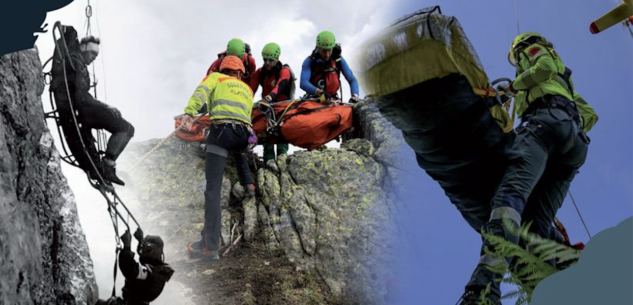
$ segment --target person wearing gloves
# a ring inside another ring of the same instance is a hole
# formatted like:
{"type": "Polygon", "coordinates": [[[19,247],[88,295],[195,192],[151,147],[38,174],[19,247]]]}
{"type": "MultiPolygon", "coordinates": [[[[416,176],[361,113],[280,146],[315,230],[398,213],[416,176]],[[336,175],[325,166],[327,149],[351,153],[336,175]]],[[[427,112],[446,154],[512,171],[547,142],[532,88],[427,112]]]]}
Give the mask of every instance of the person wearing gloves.
{"type": "Polygon", "coordinates": [[[123,247],[119,253],[119,267],[125,278],[125,283],[122,289],[122,298],[117,297],[113,297],[106,301],[100,299],[95,305],[148,305],[158,297],[162,292],[167,281],[169,281],[174,272],[172,268],[164,262],[163,243],[162,239],[158,236],[148,235],[143,238],[143,231],[139,228],[134,234],[135,238],[140,241],[137,250],[139,257],[138,263],[134,258],[134,254],[131,250],[131,243],[132,237],[128,229],[121,237],[123,247]]]}
{"type": "Polygon", "coordinates": [[[334,34],[329,31],[323,31],[318,34],[316,41],[316,47],[308,57],[303,61],[300,80],[300,88],[310,95],[319,97],[324,96],[325,99],[338,98],[337,93],[340,87],[340,74],[342,73],[350,85],[351,95],[349,102],[354,103],[359,101],[359,88],[358,83],[346,61],[341,54],[341,45],[337,44],[334,34]]]}
{"type": "MultiPolygon", "coordinates": [[[[513,41],[508,57],[511,64],[516,67],[516,78],[508,84],[502,84],[498,88],[511,98],[515,97],[516,115],[522,119],[508,153],[508,166],[492,200],[492,209],[489,222],[484,227],[486,232],[502,237],[514,243],[518,243],[518,237],[507,230],[503,225],[505,221],[518,229],[521,223],[532,221],[531,231],[545,238],[555,239],[555,233],[552,226],[556,213],[561,206],[573,179],[587,157],[589,139],[586,134],[596,123],[598,118],[594,110],[575,90],[571,75],[571,70],[565,66],[551,43],[538,33],[529,32],[518,35],[513,41]]],[[[500,276],[485,268],[499,263],[491,256],[484,253],[483,247],[490,247],[489,243],[483,242],[480,260],[466,288],[460,305],[476,304],[481,292],[490,283],[491,289],[488,297],[492,304],[500,304],[500,276]]]]}

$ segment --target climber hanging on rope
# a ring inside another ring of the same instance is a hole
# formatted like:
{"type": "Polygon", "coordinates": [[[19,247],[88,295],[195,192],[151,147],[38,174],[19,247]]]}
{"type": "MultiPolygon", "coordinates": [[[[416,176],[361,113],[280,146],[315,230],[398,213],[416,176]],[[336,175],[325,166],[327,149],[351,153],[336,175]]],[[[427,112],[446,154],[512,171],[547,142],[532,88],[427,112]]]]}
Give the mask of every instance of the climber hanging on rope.
{"type": "Polygon", "coordinates": [[[96,305],[146,305],[157,298],[162,292],[165,285],[173,275],[174,271],[168,264],[164,263],[163,242],[159,236],[146,235],[143,239],[143,233],[139,228],[134,234],[134,238],[141,241],[136,249],[139,256],[139,263],[134,258],[134,254],[131,250],[131,243],[132,237],[129,230],[126,230],[121,239],[123,247],[118,256],[119,262],[119,267],[125,278],[125,284],[122,289],[122,298],[114,296],[107,300],[98,300],[96,305]]]}
{"type": "Polygon", "coordinates": [[[61,26],[63,38],[56,41],[56,49],[51,74],[52,78],[50,88],[54,96],[59,114],[59,122],[62,127],[70,149],[80,168],[87,172],[91,179],[101,181],[100,176],[108,182],[124,185],[123,181],[116,175],[115,162],[134,134],[134,127],[127,121],[123,119],[119,110],[96,99],[89,92],[91,86],[89,73],[87,67],[92,63],[99,53],[100,40],[93,36],[86,36],[78,43],[76,31],[71,27],[61,26]],[[91,129],[104,129],[112,134],[107,144],[105,155],[102,159],[94,146],[91,129]]]}

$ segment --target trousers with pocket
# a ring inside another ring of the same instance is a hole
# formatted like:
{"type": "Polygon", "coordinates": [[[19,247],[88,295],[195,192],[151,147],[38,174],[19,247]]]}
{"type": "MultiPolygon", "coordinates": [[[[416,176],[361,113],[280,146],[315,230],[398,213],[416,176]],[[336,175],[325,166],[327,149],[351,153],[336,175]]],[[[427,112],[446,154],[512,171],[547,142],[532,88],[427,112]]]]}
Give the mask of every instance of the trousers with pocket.
{"type": "MultiPolygon", "coordinates": [[[[485,228],[488,233],[503,237],[511,242],[518,243],[518,237],[504,229],[503,222],[507,221],[517,228],[522,223],[532,222],[531,231],[545,238],[554,239],[553,223],[556,213],[561,206],[576,173],[585,161],[588,149],[589,139],[570,113],[564,109],[553,107],[541,107],[524,116],[522,123],[516,130],[516,135],[508,154],[508,166],[492,200],[492,209],[490,218],[485,228]]],[[[497,300],[500,295],[499,284],[495,280],[501,277],[487,270],[486,266],[498,263],[493,257],[486,255],[483,251],[483,247],[490,247],[484,240],[480,261],[466,288],[477,291],[491,283],[492,300],[497,300]]],[[[552,96],[551,98],[568,100],[561,96],[552,96]]]]}

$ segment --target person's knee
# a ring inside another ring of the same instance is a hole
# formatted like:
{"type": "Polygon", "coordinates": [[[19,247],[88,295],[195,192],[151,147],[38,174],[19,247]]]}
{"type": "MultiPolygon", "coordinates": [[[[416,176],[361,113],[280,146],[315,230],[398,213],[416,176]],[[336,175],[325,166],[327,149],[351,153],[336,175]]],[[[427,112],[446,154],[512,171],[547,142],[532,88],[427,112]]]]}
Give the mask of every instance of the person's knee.
{"type": "Polygon", "coordinates": [[[135,129],[133,125],[129,123],[128,122],[129,127],[128,128],[127,134],[129,138],[130,138],[134,137],[135,133],[135,129]]]}

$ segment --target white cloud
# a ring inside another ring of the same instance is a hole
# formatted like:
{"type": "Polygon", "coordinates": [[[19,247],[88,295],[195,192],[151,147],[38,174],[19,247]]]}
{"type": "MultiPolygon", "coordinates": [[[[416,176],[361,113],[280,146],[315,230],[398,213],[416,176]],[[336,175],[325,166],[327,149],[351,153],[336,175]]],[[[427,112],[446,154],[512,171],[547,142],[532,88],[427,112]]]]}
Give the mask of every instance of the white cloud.
{"type": "MultiPolygon", "coordinates": [[[[271,40],[279,43],[282,49],[282,61],[291,65],[296,74],[300,73],[302,61],[312,51],[317,32],[327,29],[333,31],[343,45],[346,58],[353,56],[351,50],[369,35],[385,26],[387,13],[377,0],[328,2],[319,3],[300,1],[278,1],[274,3],[254,1],[229,2],[183,1],[176,4],[172,1],[155,1],[144,3],[112,0],[93,2],[92,33],[102,37],[102,51],[96,62],[99,98],[121,110],[124,115],[137,129],[135,141],[164,137],[173,130],[172,117],[182,111],[190,95],[218,53],[224,49],[228,40],[234,37],[240,37],[251,45],[257,62],[261,65],[260,49],[271,40]]],[[[77,28],[82,36],[85,32],[83,26],[85,22],[84,3],[76,1],[66,7],[50,14],[46,20],[51,24],[58,19],[77,28]]],[[[52,38],[44,35],[37,43],[45,58],[52,52],[52,38]]],[[[344,95],[349,97],[349,88],[344,81],[344,95]]]]}

